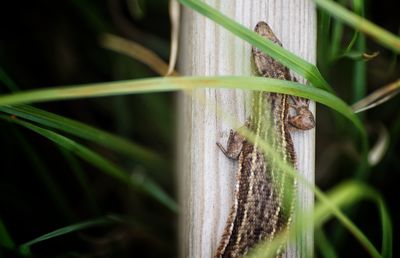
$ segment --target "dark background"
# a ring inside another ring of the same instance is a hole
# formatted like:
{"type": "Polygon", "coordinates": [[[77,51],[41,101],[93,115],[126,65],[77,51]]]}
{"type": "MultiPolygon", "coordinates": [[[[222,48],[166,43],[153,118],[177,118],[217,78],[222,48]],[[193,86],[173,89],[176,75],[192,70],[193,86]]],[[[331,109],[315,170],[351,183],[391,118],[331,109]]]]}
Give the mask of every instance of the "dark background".
{"type": "MultiPolygon", "coordinates": [[[[33,257],[177,257],[176,220],[175,215],[144,195],[112,180],[84,162],[79,161],[87,177],[93,200],[87,199],[63,152],[46,139],[30,131],[4,121],[0,120],[1,163],[0,182],[0,217],[14,241],[18,245],[56,229],[109,214],[119,214],[125,216],[125,222],[101,226],[69,234],[42,242],[31,247],[33,257]],[[48,179],[57,186],[58,196],[49,188],[48,179]]],[[[52,1],[7,1],[1,4],[0,68],[15,82],[19,90],[158,76],[146,66],[137,61],[103,48],[99,44],[99,37],[107,31],[133,40],[149,48],[166,60],[169,54],[169,44],[170,26],[168,14],[168,2],[156,0],[138,1],[145,12],[136,15],[128,10],[127,1],[64,0],[52,1]]],[[[91,125],[130,139],[159,153],[170,164],[160,171],[152,171],[153,178],[170,194],[174,195],[173,161],[175,112],[173,94],[163,93],[51,102],[35,106],[91,125]]],[[[326,191],[342,181],[353,178],[358,161],[356,152],[357,144],[351,126],[329,110],[319,107],[317,113],[317,184],[326,191]]],[[[366,181],[384,196],[393,220],[394,243],[400,242],[397,234],[399,211],[397,186],[400,178],[399,151],[400,115],[399,100],[398,96],[386,103],[362,115],[372,145],[377,140],[377,127],[382,126],[388,130],[390,141],[389,149],[382,161],[369,171],[366,181]]],[[[379,51],[379,56],[367,63],[367,93],[399,78],[398,56],[367,38],[367,53],[379,51]]],[[[330,68],[321,70],[329,82],[347,103],[353,103],[355,99],[349,86],[352,78],[354,59],[344,58],[331,62],[323,59],[320,54],[319,65],[330,68]]],[[[365,6],[367,18],[378,25],[398,35],[400,26],[396,1],[368,1],[365,6]]],[[[381,236],[377,207],[368,202],[361,202],[351,211],[352,219],[367,235],[379,249],[381,236]]],[[[340,257],[358,257],[367,255],[356,240],[345,231],[338,233],[339,223],[332,221],[325,228],[327,234],[340,257]]],[[[92,143],[86,143],[91,148],[124,167],[128,171],[142,170],[146,172],[147,168],[92,143]]],[[[353,31],[345,26],[342,43],[344,49],[353,35],[353,31]]],[[[18,251],[2,249],[0,256],[13,257],[18,255],[18,251]]],[[[9,93],[10,89],[1,83],[1,94],[9,93]]],[[[395,257],[398,252],[395,245],[395,257]]]]}

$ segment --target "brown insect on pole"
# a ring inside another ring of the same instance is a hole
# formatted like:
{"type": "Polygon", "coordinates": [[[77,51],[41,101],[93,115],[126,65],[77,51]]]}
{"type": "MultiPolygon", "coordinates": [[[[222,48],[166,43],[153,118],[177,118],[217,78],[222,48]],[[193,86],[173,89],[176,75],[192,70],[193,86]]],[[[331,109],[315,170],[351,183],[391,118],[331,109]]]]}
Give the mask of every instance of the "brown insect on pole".
{"type": "MultiPolygon", "coordinates": [[[[234,199],[235,175],[239,162],[227,159],[215,143],[219,142],[225,146],[231,129],[235,127],[230,122],[229,117],[233,117],[243,125],[250,114],[250,93],[242,90],[208,89],[199,89],[186,93],[181,93],[178,98],[179,121],[178,126],[178,179],[181,210],[179,223],[180,227],[180,257],[213,257],[220,241],[234,199]]],[[[251,46],[211,20],[185,7],[182,10],[180,49],[178,69],[181,74],[195,76],[253,75],[251,46]]],[[[245,0],[229,1],[205,0],[205,2],[231,18],[252,30],[259,21],[266,21],[280,40],[285,48],[312,63],[316,61],[316,12],[313,0],[255,0],[249,1],[245,0]]],[[[297,169],[309,182],[314,182],[314,160],[315,130],[295,132],[291,132],[297,156],[297,169]]],[[[311,220],[304,220],[296,224],[296,217],[294,224],[301,226],[295,240],[286,249],[285,257],[313,257],[313,229],[311,220]]],[[[297,193],[297,209],[308,214],[313,211],[314,199],[313,192],[299,181],[297,193]]],[[[315,106],[312,102],[309,109],[315,114],[315,106]]]]}

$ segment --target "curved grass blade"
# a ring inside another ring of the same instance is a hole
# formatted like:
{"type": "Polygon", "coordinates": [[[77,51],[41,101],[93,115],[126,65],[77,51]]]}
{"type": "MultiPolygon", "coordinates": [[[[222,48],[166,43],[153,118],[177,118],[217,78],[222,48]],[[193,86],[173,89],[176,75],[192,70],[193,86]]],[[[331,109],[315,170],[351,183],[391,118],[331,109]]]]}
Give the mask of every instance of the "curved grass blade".
{"type": "Polygon", "coordinates": [[[344,207],[353,205],[363,199],[371,200],[378,208],[382,227],[382,252],[381,250],[382,257],[392,257],[392,224],[388,210],[380,194],[370,187],[362,183],[353,181],[348,181],[336,187],[332,190],[326,196],[330,203],[329,206],[325,203],[317,203],[314,213],[314,220],[316,228],[320,226],[332,217],[330,205],[338,207],[344,207]]]}
{"type": "Polygon", "coordinates": [[[380,43],[395,52],[400,54],[400,37],[397,36],[383,29],[371,22],[355,14],[341,6],[333,1],[329,0],[315,0],[318,7],[332,15],[355,29],[360,31],[370,36],[374,40],[380,43]]]}
{"type": "Polygon", "coordinates": [[[86,147],[66,137],[54,132],[15,118],[11,118],[1,114],[0,117],[8,121],[13,122],[29,129],[47,138],[58,145],[68,150],[99,169],[106,174],[119,181],[130,186],[134,189],[142,191],[158,201],[174,212],[178,212],[178,206],[174,200],[170,197],[154,182],[150,179],[143,176],[140,177],[136,176],[130,176],[127,174],[120,168],[93,151],[86,147]]]}
{"type": "Polygon", "coordinates": [[[363,99],[353,104],[352,107],[355,113],[358,113],[375,107],[386,102],[387,101],[393,98],[398,94],[400,93],[400,79],[397,79],[397,80],[391,83],[376,90],[367,96],[363,99]]]}
{"type": "Polygon", "coordinates": [[[302,84],[294,82],[260,77],[249,77],[227,76],[225,77],[178,77],[158,78],[135,80],[90,84],[80,86],[53,88],[27,91],[19,93],[0,96],[0,105],[13,105],[25,103],[40,102],[55,100],[62,100],[89,97],[111,96],[125,94],[132,94],[156,92],[163,92],[181,90],[186,90],[196,88],[236,88],[281,93],[308,98],[325,105],[335,110],[351,120],[358,129],[363,131],[362,124],[347,105],[341,100],[332,94],[318,88],[306,87],[302,84]]]}
{"type": "Polygon", "coordinates": [[[328,60],[329,62],[333,62],[338,57],[340,50],[341,46],[341,42],[343,34],[343,25],[341,21],[333,20],[332,21],[332,35],[329,42],[327,46],[328,46],[327,50],[329,54],[328,55],[329,59],[328,60]]]}
{"type": "Polygon", "coordinates": [[[318,227],[316,228],[315,229],[315,236],[316,248],[320,250],[321,256],[325,258],[338,258],[334,246],[332,246],[332,245],[328,239],[322,227],[318,227]]]}
{"type": "Polygon", "coordinates": [[[322,11],[318,13],[317,35],[319,42],[317,45],[317,63],[319,64],[319,68],[323,74],[327,74],[328,72],[331,61],[331,58],[329,54],[331,51],[331,49],[335,47],[335,42],[332,42],[330,36],[330,28],[332,23],[331,18],[327,13],[322,11]],[[330,47],[332,43],[332,48],[330,47]]]}
{"type": "Polygon", "coordinates": [[[128,217],[122,216],[115,214],[111,214],[104,217],[99,218],[95,219],[91,219],[83,222],[77,223],[64,227],[58,229],[31,240],[19,246],[20,252],[25,255],[30,255],[30,247],[35,244],[58,237],[71,233],[83,230],[94,227],[105,226],[115,224],[124,224],[130,226],[140,226],[142,225],[128,217]]]}
{"type": "MultiPolygon", "coordinates": [[[[354,12],[363,18],[365,18],[364,11],[364,0],[353,0],[352,3],[354,12]]],[[[358,38],[360,37],[360,32],[357,30],[355,30],[352,38],[350,42],[346,48],[343,55],[345,56],[347,53],[351,51],[358,38]]],[[[346,1],[342,1],[338,4],[343,5],[347,4],[344,2],[346,1]]],[[[365,41],[365,37],[366,36],[362,35],[362,40],[365,41]]]]}
{"type": "MultiPolygon", "coordinates": [[[[353,102],[357,101],[364,97],[367,91],[367,71],[366,62],[354,62],[353,85],[352,90],[353,88],[353,102]]],[[[353,38],[353,42],[355,43],[355,50],[359,52],[366,53],[366,39],[364,34],[360,34],[357,38],[353,38]]],[[[364,4],[360,1],[353,1],[354,5],[354,9],[359,16],[364,17],[364,4]]]]}
{"type": "Polygon", "coordinates": [[[0,111],[35,122],[41,125],[62,131],[82,138],[96,143],[109,148],[110,149],[124,154],[137,161],[142,162],[152,168],[157,167],[164,167],[165,161],[155,153],[144,147],[125,139],[75,120],[49,112],[27,105],[21,105],[19,106],[0,106],[0,111]]]}
{"type": "Polygon", "coordinates": [[[180,16],[181,18],[180,10],[180,6],[178,2],[176,1],[169,1],[169,13],[171,25],[171,43],[170,52],[169,63],[168,67],[169,67],[167,75],[171,75],[175,73],[176,72],[174,72],[178,55],[179,40],[180,16]]]}
{"type": "Polygon", "coordinates": [[[292,70],[303,76],[312,84],[316,87],[324,89],[333,92],[333,91],[329,85],[322,76],[316,66],[295,55],[287,50],[265,39],[256,33],[224,15],[215,9],[201,1],[191,0],[178,0],[184,5],[191,8],[212,20],[242,39],[255,46],[273,58],[277,60],[292,70]]]}
{"type": "MultiPolygon", "coordinates": [[[[169,70],[168,65],[158,56],[152,51],[148,49],[133,41],[122,38],[112,34],[105,34],[100,38],[100,43],[103,47],[114,51],[121,54],[124,54],[134,59],[139,60],[145,64],[158,74],[165,75],[169,70]]],[[[178,75],[174,72],[172,72],[173,75],[178,75]]]]}
{"type": "Polygon", "coordinates": [[[114,223],[118,223],[118,221],[113,220],[109,218],[101,218],[97,219],[89,220],[87,221],[70,225],[53,231],[49,233],[43,235],[23,244],[19,247],[20,252],[25,255],[29,255],[31,254],[30,249],[31,246],[37,243],[51,239],[57,237],[74,232],[82,230],[93,227],[111,224],[114,223]]]}

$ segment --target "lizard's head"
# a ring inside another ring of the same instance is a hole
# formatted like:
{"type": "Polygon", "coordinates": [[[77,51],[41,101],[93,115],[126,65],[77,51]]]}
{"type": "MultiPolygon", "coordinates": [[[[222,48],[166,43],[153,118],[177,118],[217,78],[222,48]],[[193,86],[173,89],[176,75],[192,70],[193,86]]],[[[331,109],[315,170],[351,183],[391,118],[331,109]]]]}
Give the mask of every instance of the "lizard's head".
{"type": "Polygon", "coordinates": [[[310,110],[309,111],[308,106],[299,106],[295,108],[296,110],[296,115],[290,117],[289,121],[290,125],[298,129],[305,130],[309,130],[315,127],[315,122],[314,117],[310,110]]]}

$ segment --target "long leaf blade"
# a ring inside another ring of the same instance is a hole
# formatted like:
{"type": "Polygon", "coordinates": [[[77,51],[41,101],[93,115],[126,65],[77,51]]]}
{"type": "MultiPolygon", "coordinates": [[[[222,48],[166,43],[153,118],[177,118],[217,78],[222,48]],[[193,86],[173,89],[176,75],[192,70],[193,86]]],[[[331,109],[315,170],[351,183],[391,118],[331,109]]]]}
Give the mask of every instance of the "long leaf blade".
{"type": "Polygon", "coordinates": [[[70,151],[84,160],[96,167],[101,171],[115,179],[147,194],[167,207],[174,212],[178,212],[178,206],[174,200],[170,197],[154,182],[148,178],[134,176],[130,176],[117,166],[104,158],[100,155],[86,147],[64,136],[54,132],[15,118],[11,118],[0,114],[0,117],[8,121],[21,125],[47,138],[56,144],[70,151]]]}
{"type": "Polygon", "coordinates": [[[49,112],[27,105],[21,105],[19,106],[0,106],[0,111],[26,119],[40,124],[41,125],[62,131],[94,142],[129,156],[131,158],[144,163],[153,167],[153,165],[163,163],[163,161],[157,154],[146,148],[132,142],[99,129],[77,121],[72,119],[49,112]]]}
{"type": "Polygon", "coordinates": [[[54,100],[62,100],[89,97],[111,96],[125,94],[134,94],[156,92],[163,92],[181,90],[187,90],[195,88],[235,88],[282,93],[312,99],[333,109],[350,119],[359,130],[363,131],[362,124],[347,105],[341,100],[332,94],[318,88],[306,87],[302,84],[294,82],[258,77],[249,77],[227,76],[225,77],[186,77],[164,78],[156,78],[124,81],[90,84],[80,86],[53,88],[27,91],[19,93],[0,96],[0,105],[12,105],[25,103],[40,102],[54,100]]]}

